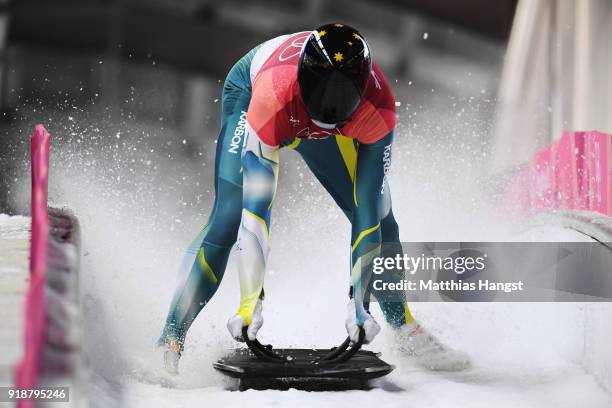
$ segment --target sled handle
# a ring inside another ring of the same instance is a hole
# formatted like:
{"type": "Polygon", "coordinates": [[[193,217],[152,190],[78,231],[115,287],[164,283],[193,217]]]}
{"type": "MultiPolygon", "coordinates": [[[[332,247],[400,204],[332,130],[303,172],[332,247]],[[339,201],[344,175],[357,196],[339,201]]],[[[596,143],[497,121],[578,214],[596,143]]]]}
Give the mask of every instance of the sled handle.
{"type": "Polygon", "coordinates": [[[350,337],[348,337],[342,344],[327,355],[323,357],[323,359],[316,362],[315,364],[321,365],[336,364],[344,362],[348,360],[359,351],[365,339],[365,330],[361,327],[357,343],[354,343],[349,349],[348,345],[350,344],[350,337]]]}
{"type": "Polygon", "coordinates": [[[331,360],[335,358],[342,353],[349,347],[350,343],[350,337],[347,337],[342,344],[336,347],[331,349],[331,350],[327,355],[323,356],[320,360],[331,360]]]}
{"type": "Polygon", "coordinates": [[[242,335],[246,343],[248,348],[252,351],[255,356],[264,361],[277,363],[286,361],[283,357],[273,351],[270,345],[266,346],[262,345],[257,339],[253,340],[249,339],[247,331],[249,326],[244,326],[242,329],[242,335]]]}

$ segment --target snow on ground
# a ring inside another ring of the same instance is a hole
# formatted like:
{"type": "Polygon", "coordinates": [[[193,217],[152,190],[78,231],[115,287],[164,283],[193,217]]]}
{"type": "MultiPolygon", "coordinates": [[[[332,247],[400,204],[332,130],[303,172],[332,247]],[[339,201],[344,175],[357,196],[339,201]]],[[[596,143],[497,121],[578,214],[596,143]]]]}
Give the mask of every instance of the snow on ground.
{"type": "MultiPolygon", "coordinates": [[[[398,366],[392,374],[376,382],[373,390],[344,392],[260,391],[233,392],[226,390],[224,379],[212,369],[210,363],[223,354],[224,346],[231,346],[231,341],[216,342],[225,336],[223,324],[227,313],[219,313],[218,318],[204,318],[189,346],[174,389],[144,382],[134,372],[145,366],[150,369],[153,363],[149,362],[151,342],[135,343],[126,350],[114,333],[118,327],[112,327],[114,319],[120,328],[122,319],[137,326],[127,336],[142,340],[135,332],[142,325],[143,316],[120,313],[109,317],[111,333],[98,339],[98,343],[111,342],[103,355],[92,355],[93,365],[92,406],[156,407],[245,406],[346,407],[383,405],[390,407],[420,406],[425,407],[572,407],[581,406],[591,408],[611,406],[612,397],[604,391],[579,367],[560,358],[549,333],[555,329],[561,306],[553,304],[418,304],[413,307],[420,318],[450,344],[470,352],[475,363],[473,368],[461,373],[435,373],[424,371],[393,351],[391,343],[383,334],[370,348],[383,351],[384,358],[398,366]],[[106,365],[101,363],[106,360],[116,362],[106,365]],[[211,321],[218,322],[211,328],[211,321]]],[[[1,288],[16,295],[25,288],[29,226],[29,218],[0,215],[0,264],[1,288]]],[[[342,337],[341,314],[332,313],[332,322],[317,321],[326,328],[316,339],[311,333],[306,341],[298,333],[301,325],[283,335],[274,332],[286,324],[286,315],[292,313],[285,307],[286,313],[270,313],[270,327],[265,327],[261,335],[284,344],[330,344],[342,337]]],[[[534,231],[541,238],[584,239],[573,231],[551,227],[534,231]]],[[[92,326],[103,325],[104,321],[96,321],[100,316],[90,309],[85,316],[92,326]]],[[[2,318],[16,320],[13,308],[2,307],[3,311],[12,310],[2,318]]],[[[2,324],[4,341],[7,328],[20,329],[16,321],[14,325],[2,324]]],[[[272,296],[270,309],[282,308],[281,304],[272,296]]],[[[308,320],[307,307],[296,305],[308,320]]],[[[97,349],[89,344],[90,354],[97,349]]],[[[134,301],[137,295],[125,297],[134,301]]],[[[2,351],[9,350],[3,342],[2,351]]],[[[2,299],[5,303],[8,298],[5,293],[2,299]]],[[[20,336],[21,330],[12,330],[20,336]]]]}
{"type": "Polygon", "coordinates": [[[494,407],[498,408],[535,407],[609,407],[611,399],[597,387],[589,376],[571,367],[557,366],[535,370],[497,368],[493,369],[479,368],[460,374],[435,374],[412,370],[397,370],[376,389],[369,391],[328,392],[276,391],[264,391],[228,392],[219,387],[211,387],[199,389],[167,389],[139,383],[128,384],[123,400],[126,406],[135,407],[158,406],[178,407],[213,406],[253,406],[334,407],[365,407],[369,406],[402,407],[410,406],[429,407],[494,407]]]}
{"type": "Polygon", "coordinates": [[[0,323],[0,382],[0,386],[12,384],[12,369],[21,357],[23,325],[21,309],[23,304],[23,299],[28,283],[28,263],[29,241],[30,217],[10,216],[0,213],[0,323]]]}

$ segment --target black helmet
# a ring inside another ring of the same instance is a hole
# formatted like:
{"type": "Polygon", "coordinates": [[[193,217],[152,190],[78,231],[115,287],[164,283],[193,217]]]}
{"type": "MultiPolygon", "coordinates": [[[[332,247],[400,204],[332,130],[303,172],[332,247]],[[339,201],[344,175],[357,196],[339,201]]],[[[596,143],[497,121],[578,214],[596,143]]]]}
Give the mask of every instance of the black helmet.
{"type": "Polygon", "coordinates": [[[303,101],[310,118],[326,124],[342,124],[349,120],[359,104],[366,87],[371,72],[371,59],[369,46],[361,34],[352,27],[341,24],[326,24],[313,31],[307,39],[301,53],[298,65],[298,80],[303,101]]]}

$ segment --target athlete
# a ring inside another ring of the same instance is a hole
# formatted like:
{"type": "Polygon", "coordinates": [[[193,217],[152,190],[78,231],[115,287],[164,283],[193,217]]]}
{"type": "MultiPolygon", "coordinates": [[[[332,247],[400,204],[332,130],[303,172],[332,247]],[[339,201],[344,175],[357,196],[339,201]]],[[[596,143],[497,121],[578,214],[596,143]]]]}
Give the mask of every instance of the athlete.
{"type": "MultiPolygon", "coordinates": [[[[381,329],[370,313],[368,300],[362,293],[360,271],[377,253],[381,243],[399,243],[399,231],[391,207],[391,197],[386,174],[389,170],[396,117],[394,97],[380,69],[372,60],[369,46],[362,35],[354,28],[341,24],[326,24],[313,31],[280,36],[255,47],[234,65],[225,80],[222,99],[222,124],[217,144],[215,174],[215,201],[209,221],[187,250],[164,329],[158,344],[163,353],[164,366],[168,372],[176,374],[187,331],[198,314],[210,300],[221,283],[231,249],[235,243],[241,298],[237,313],[229,319],[227,326],[235,340],[242,341],[243,327],[247,327],[248,339],[254,340],[263,323],[262,309],[264,274],[269,251],[271,209],[273,205],[279,168],[279,151],[283,146],[297,150],[313,173],[343,211],[352,224],[351,251],[351,288],[345,325],[351,341],[357,341],[361,327],[365,332],[365,343],[370,342],[381,329]]],[[[415,357],[429,369],[450,370],[463,369],[469,365],[468,356],[443,345],[417,323],[404,302],[379,302],[386,320],[394,330],[399,349],[415,357]]]]}

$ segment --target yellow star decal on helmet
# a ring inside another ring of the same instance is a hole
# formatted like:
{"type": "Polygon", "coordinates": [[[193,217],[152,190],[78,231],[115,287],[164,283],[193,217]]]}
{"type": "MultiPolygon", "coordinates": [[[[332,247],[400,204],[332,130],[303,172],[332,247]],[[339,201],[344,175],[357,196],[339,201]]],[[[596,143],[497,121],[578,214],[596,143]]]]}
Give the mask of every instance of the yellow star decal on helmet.
{"type": "Polygon", "coordinates": [[[356,33],[353,33],[353,37],[357,39],[361,39],[360,35],[356,33]]]}
{"type": "Polygon", "coordinates": [[[323,37],[327,32],[324,30],[318,32],[319,36],[319,37],[323,37]]]}
{"type": "Polygon", "coordinates": [[[339,52],[337,52],[334,54],[334,58],[336,62],[341,62],[344,58],[343,54],[339,52]]]}
{"type": "Polygon", "coordinates": [[[351,46],[353,45],[352,41],[348,41],[347,43],[350,47],[351,46]]]}
{"type": "Polygon", "coordinates": [[[337,24],[336,22],[335,27],[342,27],[345,25],[338,23],[337,24]]]}

